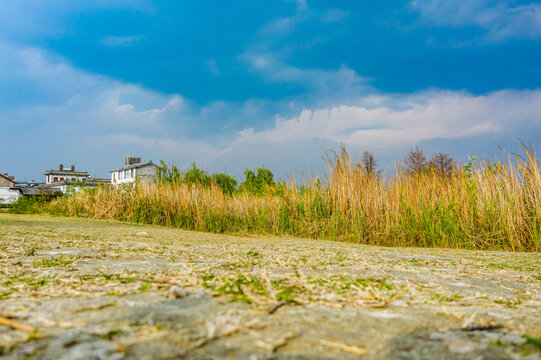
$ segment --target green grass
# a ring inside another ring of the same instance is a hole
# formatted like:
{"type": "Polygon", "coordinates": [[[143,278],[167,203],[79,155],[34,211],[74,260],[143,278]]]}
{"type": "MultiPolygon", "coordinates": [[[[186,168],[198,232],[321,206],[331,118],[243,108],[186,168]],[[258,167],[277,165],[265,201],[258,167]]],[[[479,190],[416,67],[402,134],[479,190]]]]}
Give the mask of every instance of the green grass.
{"type": "Polygon", "coordinates": [[[64,257],[62,254],[61,256],[50,258],[43,258],[39,260],[34,261],[34,266],[55,267],[62,266],[66,266],[71,264],[79,258],[75,256],[71,257],[64,257]]]}

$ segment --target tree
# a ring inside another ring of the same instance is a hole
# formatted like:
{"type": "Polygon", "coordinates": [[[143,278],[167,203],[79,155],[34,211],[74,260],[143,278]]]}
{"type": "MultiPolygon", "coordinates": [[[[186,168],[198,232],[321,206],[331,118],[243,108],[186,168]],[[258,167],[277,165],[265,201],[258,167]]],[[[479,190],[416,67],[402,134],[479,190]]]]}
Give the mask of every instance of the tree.
{"type": "Polygon", "coordinates": [[[190,169],[184,173],[183,179],[185,183],[192,184],[197,183],[202,185],[206,185],[206,186],[210,185],[211,179],[211,178],[205,170],[197,168],[196,164],[197,163],[193,162],[190,169]]]}
{"type": "Polygon", "coordinates": [[[235,191],[237,184],[237,180],[233,177],[227,174],[223,173],[217,173],[212,175],[212,179],[214,183],[215,184],[219,187],[221,188],[225,195],[226,194],[230,195],[235,191]]]}
{"type": "Polygon", "coordinates": [[[426,167],[426,157],[423,150],[417,146],[414,148],[410,149],[404,160],[404,165],[407,171],[411,173],[417,174],[423,171],[426,167]]]}
{"type": "Polygon", "coordinates": [[[258,168],[256,172],[247,168],[244,173],[245,177],[245,181],[241,186],[250,192],[256,194],[263,194],[265,187],[274,185],[274,177],[273,173],[269,170],[265,168],[258,168]]]}
{"type": "Polygon", "coordinates": [[[378,164],[373,153],[369,151],[364,151],[361,163],[364,170],[368,175],[375,175],[379,176],[380,172],[377,168],[378,164]]]}
{"type": "Polygon", "coordinates": [[[434,172],[443,177],[451,176],[453,172],[454,168],[454,162],[453,158],[449,155],[444,153],[439,152],[439,153],[433,155],[430,161],[430,167],[434,172]]]}
{"type": "Polygon", "coordinates": [[[163,183],[167,183],[171,184],[180,182],[181,178],[181,173],[179,169],[174,165],[170,167],[167,166],[163,160],[160,160],[161,167],[160,165],[158,172],[158,177],[159,181],[163,183]]]}

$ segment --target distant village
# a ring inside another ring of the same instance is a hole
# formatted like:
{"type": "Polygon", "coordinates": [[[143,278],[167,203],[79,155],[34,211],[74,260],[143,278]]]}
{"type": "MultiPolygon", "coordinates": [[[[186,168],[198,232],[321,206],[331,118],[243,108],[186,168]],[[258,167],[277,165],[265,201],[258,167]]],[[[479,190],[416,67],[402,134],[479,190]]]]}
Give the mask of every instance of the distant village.
{"type": "Polygon", "coordinates": [[[142,162],[140,157],[127,156],[123,167],[115,169],[109,171],[110,175],[109,179],[92,178],[87,171],[78,171],[73,164],[68,168],[61,164],[59,164],[58,168],[49,170],[44,173],[45,178],[45,182],[38,182],[34,181],[26,182],[17,182],[16,178],[6,173],[0,173],[0,204],[7,204],[12,203],[23,197],[52,196],[58,196],[80,191],[81,187],[90,188],[94,188],[100,185],[120,186],[121,185],[135,183],[136,181],[145,182],[152,181],[157,175],[159,167],[151,161],[142,162]]]}

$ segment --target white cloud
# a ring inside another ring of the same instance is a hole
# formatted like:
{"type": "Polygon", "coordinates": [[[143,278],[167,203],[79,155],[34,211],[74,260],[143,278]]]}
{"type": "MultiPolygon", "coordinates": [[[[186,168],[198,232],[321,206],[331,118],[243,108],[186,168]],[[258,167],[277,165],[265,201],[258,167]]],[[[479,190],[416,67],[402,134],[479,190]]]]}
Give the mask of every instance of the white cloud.
{"type": "Polygon", "coordinates": [[[433,91],[404,96],[371,97],[360,101],[373,106],[354,105],[333,107],[311,110],[304,110],[297,116],[285,119],[277,116],[275,125],[267,130],[257,131],[247,129],[239,133],[238,142],[260,143],[264,142],[285,143],[297,140],[317,138],[337,143],[342,142],[364,146],[375,149],[391,148],[437,138],[453,139],[493,133],[512,133],[521,128],[534,128],[541,129],[541,120],[537,110],[541,107],[541,90],[524,91],[504,90],[481,96],[477,96],[462,92],[444,91],[433,91]]]}
{"type": "Polygon", "coordinates": [[[336,22],[340,22],[342,21],[350,15],[350,13],[346,11],[339,9],[326,9],[322,16],[322,20],[325,22],[330,22],[328,23],[336,22]]]}
{"type": "Polygon", "coordinates": [[[309,8],[306,0],[287,0],[285,1],[291,2],[295,2],[297,5],[297,10],[299,11],[303,11],[308,9],[309,8]]]}
{"type": "Polygon", "coordinates": [[[383,150],[394,153],[415,143],[437,139],[456,139],[497,134],[512,139],[522,131],[534,130],[541,134],[541,120],[538,114],[541,107],[541,90],[505,90],[483,95],[474,95],[463,92],[434,90],[405,95],[380,93],[364,85],[364,79],[346,66],[334,71],[292,67],[271,57],[260,60],[252,58],[254,69],[269,81],[298,84],[306,87],[307,102],[289,98],[279,101],[253,99],[243,102],[215,101],[204,106],[195,105],[179,94],[168,95],[150,90],[138,85],[124,83],[76,69],[64,60],[35,48],[16,48],[0,43],[0,122],[3,134],[0,152],[13,154],[3,164],[7,170],[24,168],[28,172],[17,176],[40,178],[40,170],[68,161],[102,177],[128,154],[139,155],[146,159],[180,161],[184,166],[194,161],[217,170],[228,170],[240,175],[244,168],[265,165],[280,173],[290,169],[308,170],[311,165],[321,164],[320,157],[324,148],[337,147],[340,142],[348,143],[355,149],[383,150]],[[22,99],[29,90],[34,92],[31,99],[22,99]]]}
{"type": "Polygon", "coordinates": [[[361,93],[366,93],[370,88],[367,83],[368,80],[359,76],[355,71],[344,65],[335,70],[330,70],[314,68],[300,68],[289,65],[279,60],[276,55],[269,53],[253,53],[247,52],[242,57],[249,65],[251,70],[260,73],[266,81],[289,83],[304,87],[307,93],[315,94],[319,97],[340,97],[357,96],[361,93]]]}
{"type": "Polygon", "coordinates": [[[221,76],[221,72],[217,65],[217,64],[215,59],[209,59],[206,61],[209,72],[216,76],[221,76]]]}
{"type": "Polygon", "coordinates": [[[294,28],[301,19],[297,16],[293,16],[291,17],[284,17],[278,18],[268,23],[264,26],[258,31],[258,36],[264,38],[273,38],[280,37],[284,35],[289,34],[294,28]]]}
{"type": "Polygon", "coordinates": [[[473,25],[485,30],[484,42],[501,42],[511,39],[528,39],[535,40],[541,38],[541,5],[537,3],[515,5],[510,1],[466,0],[414,0],[410,3],[412,8],[420,12],[422,18],[432,25],[461,27],[473,25]]]}
{"type": "Polygon", "coordinates": [[[257,40],[252,47],[260,52],[264,52],[273,47],[295,49],[293,48],[307,49],[317,44],[328,40],[332,35],[332,31],[328,31],[329,24],[334,23],[340,23],[347,18],[351,13],[337,8],[331,8],[323,10],[309,9],[305,1],[298,1],[297,11],[291,16],[275,18],[261,27],[257,33],[257,40]],[[312,29],[308,32],[308,36],[303,36],[303,40],[296,39],[295,44],[288,44],[284,39],[300,27],[307,24],[315,24],[324,31],[315,31],[312,29]]]}
{"type": "Polygon", "coordinates": [[[144,36],[140,35],[136,35],[132,36],[109,36],[103,39],[102,43],[107,46],[112,47],[129,47],[145,38],[144,36]]]}

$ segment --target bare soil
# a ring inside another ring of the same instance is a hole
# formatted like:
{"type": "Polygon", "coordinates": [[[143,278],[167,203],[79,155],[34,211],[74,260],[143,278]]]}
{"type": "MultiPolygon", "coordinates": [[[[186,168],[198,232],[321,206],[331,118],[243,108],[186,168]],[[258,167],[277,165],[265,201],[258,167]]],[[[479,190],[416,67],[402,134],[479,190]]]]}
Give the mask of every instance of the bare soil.
{"type": "Polygon", "coordinates": [[[330,359],[540,359],[541,315],[541,254],[457,250],[378,247],[284,237],[228,236],[114,222],[40,216],[0,214],[0,359],[330,359]]]}

